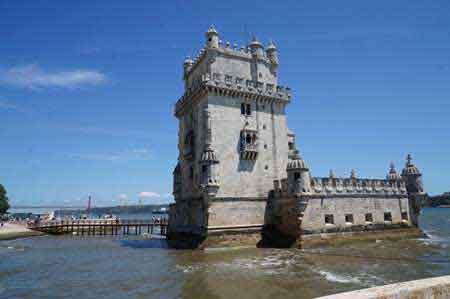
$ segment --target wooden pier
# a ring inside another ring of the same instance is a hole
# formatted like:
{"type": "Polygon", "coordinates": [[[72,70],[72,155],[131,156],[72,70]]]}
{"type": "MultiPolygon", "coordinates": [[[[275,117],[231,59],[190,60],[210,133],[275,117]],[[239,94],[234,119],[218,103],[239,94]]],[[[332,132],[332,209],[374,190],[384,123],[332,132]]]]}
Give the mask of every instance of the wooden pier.
{"type": "Polygon", "coordinates": [[[62,234],[85,235],[105,236],[110,235],[140,235],[144,234],[153,235],[160,235],[165,236],[167,229],[167,222],[165,219],[159,220],[139,220],[103,219],[89,219],[85,220],[71,220],[49,221],[28,224],[28,228],[33,230],[51,234],[62,234]]]}

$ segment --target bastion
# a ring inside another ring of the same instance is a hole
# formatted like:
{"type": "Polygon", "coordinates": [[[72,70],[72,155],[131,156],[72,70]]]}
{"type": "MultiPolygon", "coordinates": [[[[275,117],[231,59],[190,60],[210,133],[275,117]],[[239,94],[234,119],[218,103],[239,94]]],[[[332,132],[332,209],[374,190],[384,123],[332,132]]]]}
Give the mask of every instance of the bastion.
{"type": "Polygon", "coordinates": [[[358,178],[354,170],[349,178],[337,178],[331,170],[329,177],[312,177],[309,168],[300,155],[295,143],[295,134],[288,129],[285,108],[292,100],[291,88],[278,85],[278,49],[272,41],[265,48],[255,36],[248,45],[239,47],[235,44],[222,42],[216,29],[212,26],[206,33],[205,45],[194,59],[186,58],[183,65],[184,95],[176,102],[174,113],[179,122],[178,139],[178,162],[173,172],[173,194],[176,202],[170,206],[167,236],[170,245],[179,248],[250,244],[262,246],[300,246],[348,237],[355,238],[416,235],[420,233],[417,227],[420,204],[426,197],[422,187],[421,174],[408,154],[406,166],[399,175],[392,164],[385,179],[358,178]]]}

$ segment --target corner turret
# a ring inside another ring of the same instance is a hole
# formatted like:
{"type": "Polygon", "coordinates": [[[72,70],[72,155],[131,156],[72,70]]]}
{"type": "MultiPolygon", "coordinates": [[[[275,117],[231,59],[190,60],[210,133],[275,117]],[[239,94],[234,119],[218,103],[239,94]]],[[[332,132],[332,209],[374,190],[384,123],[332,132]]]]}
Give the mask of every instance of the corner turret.
{"type": "Polygon", "coordinates": [[[219,35],[213,25],[212,24],[205,34],[206,38],[206,47],[209,48],[219,48],[219,35]]]}
{"type": "Polygon", "coordinates": [[[298,195],[302,194],[311,193],[311,184],[310,179],[309,168],[301,157],[298,151],[296,149],[294,156],[289,161],[287,165],[287,172],[288,192],[292,194],[298,194],[298,195]]]}
{"type": "Polygon", "coordinates": [[[400,177],[397,172],[395,168],[395,166],[393,162],[391,162],[389,171],[386,177],[387,180],[392,184],[397,182],[400,178],[400,177]]]}
{"type": "Polygon", "coordinates": [[[402,175],[401,173],[402,178],[406,184],[406,189],[409,194],[414,193],[422,193],[423,191],[423,187],[421,179],[422,174],[421,174],[419,170],[412,162],[412,158],[411,154],[407,154],[407,162],[404,169],[402,171],[402,175]]]}
{"type": "Polygon", "coordinates": [[[279,64],[278,60],[277,49],[275,45],[271,40],[266,50],[266,54],[271,64],[271,70],[272,72],[276,72],[277,69],[279,64]]]}
{"type": "Polygon", "coordinates": [[[259,58],[263,58],[264,54],[263,49],[263,45],[257,39],[255,35],[254,35],[251,42],[249,43],[248,47],[249,47],[253,57],[259,58]]]}
{"type": "Polygon", "coordinates": [[[218,171],[218,167],[219,161],[217,157],[215,152],[212,147],[212,143],[211,122],[209,112],[205,112],[206,134],[205,144],[205,148],[202,154],[200,162],[201,166],[201,179],[200,186],[204,192],[208,197],[214,197],[217,193],[220,186],[218,171]]]}
{"type": "Polygon", "coordinates": [[[194,63],[194,62],[188,55],[185,60],[183,64],[184,75],[183,76],[184,80],[186,80],[188,74],[192,67],[194,63]]]}

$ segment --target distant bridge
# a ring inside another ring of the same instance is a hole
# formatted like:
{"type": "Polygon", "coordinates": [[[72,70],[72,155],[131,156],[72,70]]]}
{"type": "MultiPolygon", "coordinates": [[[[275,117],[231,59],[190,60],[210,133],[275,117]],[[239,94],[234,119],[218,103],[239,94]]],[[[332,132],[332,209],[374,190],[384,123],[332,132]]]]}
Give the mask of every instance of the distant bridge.
{"type": "Polygon", "coordinates": [[[167,229],[167,222],[165,219],[159,220],[141,220],[97,219],[89,219],[85,220],[69,220],[51,221],[31,222],[28,224],[28,228],[33,230],[51,234],[62,234],[85,235],[95,235],[99,236],[114,235],[140,235],[144,233],[151,235],[160,235],[165,236],[167,229]]]}

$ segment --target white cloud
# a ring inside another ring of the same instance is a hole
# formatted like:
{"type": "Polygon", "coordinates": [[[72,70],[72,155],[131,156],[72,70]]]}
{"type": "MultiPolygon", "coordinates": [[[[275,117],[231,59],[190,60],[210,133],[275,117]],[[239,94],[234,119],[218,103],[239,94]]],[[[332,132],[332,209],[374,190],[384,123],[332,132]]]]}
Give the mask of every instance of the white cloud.
{"type": "Polygon", "coordinates": [[[128,196],[125,194],[120,194],[119,193],[118,198],[120,201],[124,201],[127,200],[128,196]]]}
{"type": "Polygon", "coordinates": [[[126,150],[121,152],[111,153],[69,153],[68,156],[69,158],[81,160],[89,160],[106,161],[129,160],[146,160],[150,159],[150,151],[145,149],[140,149],[138,150],[126,150]]]}
{"type": "Polygon", "coordinates": [[[9,101],[4,99],[0,97],[0,109],[2,109],[13,110],[18,108],[17,106],[9,101]]]}
{"type": "Polygon", "coordinates": [[[161,195],[155,192],[147,191],[142,191],[144,192],[140,192],[138,195],[139,198],[160,198],[161,196],[161,195]]]}
{"type": "Polygon", "coordinates": [[[98,85],[106,82],[107,80],[105,75],[95,70],[83,70],[79,69],[67,71],[49,72],[44,70],[36,64],[14,67],[6,70],[0,71],[0,83],[24,88],[39,89],[51,87],[68,88],[74,88],[89,85],[98,85]]]}

